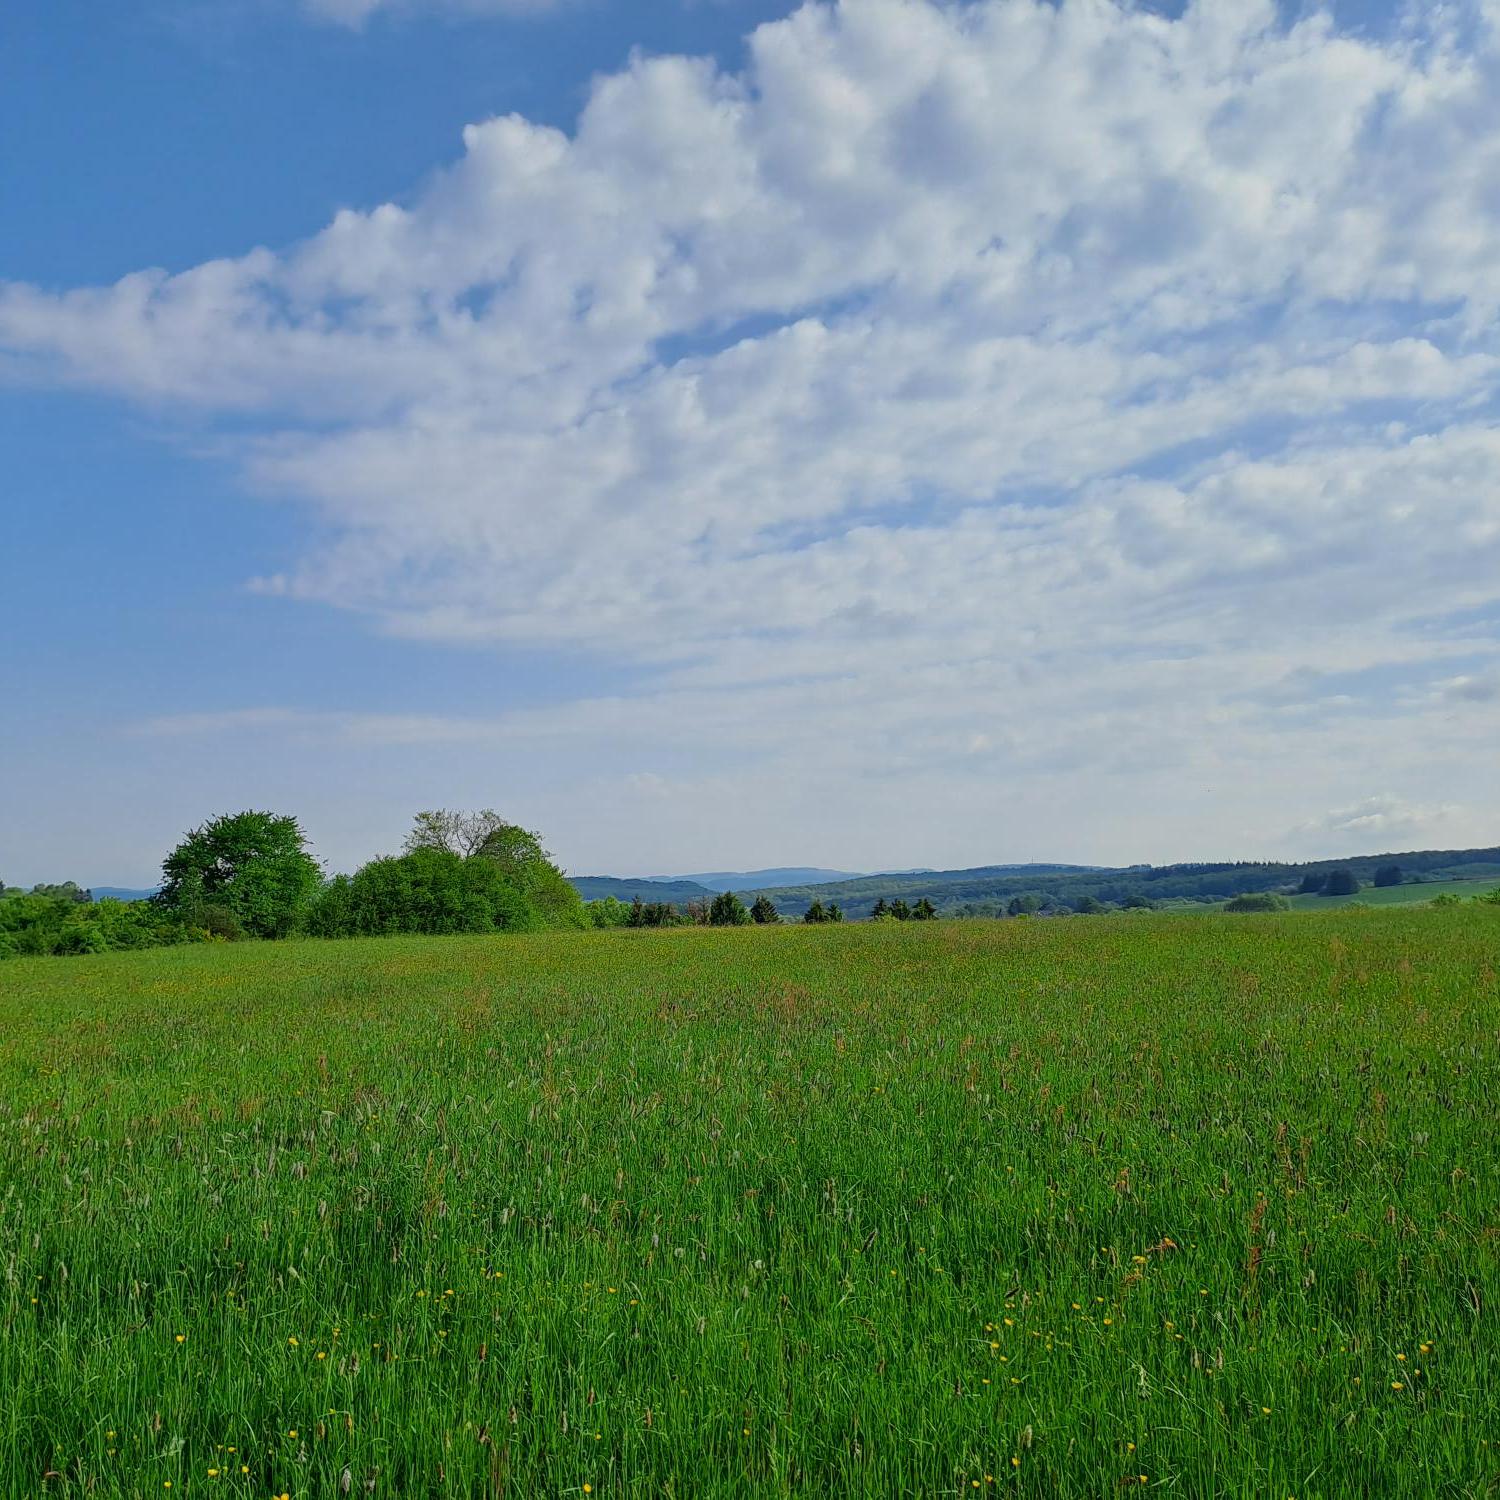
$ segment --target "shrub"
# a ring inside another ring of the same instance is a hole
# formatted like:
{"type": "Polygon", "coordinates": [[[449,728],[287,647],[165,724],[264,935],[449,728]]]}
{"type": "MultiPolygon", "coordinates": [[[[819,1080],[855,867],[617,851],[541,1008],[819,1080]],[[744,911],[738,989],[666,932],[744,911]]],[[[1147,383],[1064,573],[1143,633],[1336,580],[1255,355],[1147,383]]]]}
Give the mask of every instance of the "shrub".
{"type": "Polygon", "coordinates": [[[1290,911],[1290,904],[1286,897],[1275,893],[1263,892],[1242,894],[1226,904],[1224,911],[1235,913],[1255,913],[1290,911]]]}
{"type": "Polygon", "coordinates": [[[403,934],[445,934],[535,930],[545,925],[539,911],[508,882],[498,863],[481,858],[466,859],[434,847],[419,847],[404,855],[372,861],[351,877],[339,877],[325,885],[308,916],[307,930],[316,936],[333,937],[403,934]]]}

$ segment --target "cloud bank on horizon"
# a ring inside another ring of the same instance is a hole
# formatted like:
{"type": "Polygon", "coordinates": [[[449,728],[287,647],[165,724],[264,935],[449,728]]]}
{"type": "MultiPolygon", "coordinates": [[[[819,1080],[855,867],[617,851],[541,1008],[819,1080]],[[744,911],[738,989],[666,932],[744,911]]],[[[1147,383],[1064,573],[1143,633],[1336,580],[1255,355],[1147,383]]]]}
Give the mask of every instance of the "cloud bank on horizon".
{"type": "MultiPolygon", "coordinates": [[[[510,644],[614,656],[633,673],[628,691],[474,720],[384,720],[339,705],[316,715],[251,704],[238,716],[184,714],[148,726],[158,733],[213,733],[217,723],[401,741],[575,739],[624,748],[644,767],[661,748],[734,751],[764,786],[923,775],[956,812],[1002,781],[1020,793],[1103,776],[1138,805],[1234,784],[1245,831],[1292,851],[1332,836],[1500,839],[1500,791],[1489,768],[1500,721],[1500,434],[1495,421],[1500,295],[1500,0],[1442,8],[1376,37],[1340,31],[1326,15],[1285,24],[1271,0],[1199,0],[1175,20],[1110,2],[848,0],[806,6],[753,32],[743,73],[690,57],[643,57],[596,82],[571,133],[504,116],[465,129],[462,155],[404,203],[339,213],[310,241],[93,288],[0,287],[0,368],[12,378],[86,386],[199,421],[238,457],[247,487],[308,506],[332,541],[256,589],[365,615],[385,632],[451,645],[510,644]]],[[[681,789],[683,817],[699,817],[723,789],[710,774],[681,789]]],[[[380,0],[317,0],[326,16],[356,22],[380,0]]]]}

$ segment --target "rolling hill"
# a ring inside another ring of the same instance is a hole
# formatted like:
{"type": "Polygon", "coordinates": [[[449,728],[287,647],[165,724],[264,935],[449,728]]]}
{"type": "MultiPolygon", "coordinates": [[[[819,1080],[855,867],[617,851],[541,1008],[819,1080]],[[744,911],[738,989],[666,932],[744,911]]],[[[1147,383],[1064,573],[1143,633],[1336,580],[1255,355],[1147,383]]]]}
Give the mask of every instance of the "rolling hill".
{"type": "Polygon", "coordinates": [[[943,916],[997,916],[1014,897],[1035,897],[1041,905],[1069,909],[1089,899],[1116,905],[1135,900],[1156,904],[1199,903],[1212,904],[1241,893],[1295,889],[1306,874],[1347,867],[1367,886],[1380,866],[1399,863],[1409,880],[1487,879],[1500,859],[1500,847],[1468,850],[1415,851],[1319,860],[1302,863],[1237,861],[1106,868],[1060,865],[1001,865],[906,875],[874,876],[830,884],[777,886],[765,892],[785,917],[801,917],[815,896],[824,902],[837,902],[851,920],[867,917],[878,899],[931,900],[943,916]]]}

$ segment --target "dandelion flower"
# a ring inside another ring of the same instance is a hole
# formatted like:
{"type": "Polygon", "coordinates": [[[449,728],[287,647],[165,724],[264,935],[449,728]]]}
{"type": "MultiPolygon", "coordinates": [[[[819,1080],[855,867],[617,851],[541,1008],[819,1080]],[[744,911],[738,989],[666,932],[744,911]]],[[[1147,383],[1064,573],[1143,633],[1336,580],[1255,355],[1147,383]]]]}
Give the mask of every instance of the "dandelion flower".
{"type": "Polygon", "coordinates": [[[1391,1382],[1391,1389],[1398,1392],[1404,1389],[1403,1383],[1398,1381],[1391,1382]]]}
{"type": "Polygon", "coordinates": [[[179,1344],[185,1342],[185,1334],[179,1334],[175,1336],[175,1341],[179,1344]]]}

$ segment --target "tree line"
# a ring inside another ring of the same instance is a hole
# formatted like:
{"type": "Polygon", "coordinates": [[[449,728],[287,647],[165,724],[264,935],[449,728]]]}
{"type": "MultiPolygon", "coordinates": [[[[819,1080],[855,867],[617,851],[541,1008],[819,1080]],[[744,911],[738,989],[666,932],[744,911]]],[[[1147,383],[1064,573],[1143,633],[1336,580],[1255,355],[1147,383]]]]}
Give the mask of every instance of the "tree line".
{"type": "MultiPolygon", "coordinates": [[[[731,890],[679,912],[672,904],[604,900],[586,904],[535,834],[489,809],[473,812],[438,809],[418,813],[399,854],[373,859],[351,874],[328,875],[309,851],[306,835],[296,817],[251,810],[217,817],[188,832],[163,860],[160,889],[144,902],[96,901],[73,882],[21,891],[0,886],[0,957],[81,954],[195,942],[510,932],[630,927],[773,925],[783,921],[772,900],[760,894],[749,907],[731,890]]],[[[844,921],[840,906],[815,900],[801,920],[811,925],[844,921]]],[[[936,916],[928,902],[925,910],[908,916],[936,916]]]]}
{"type": "Polygon", "coordinates": [[[273,940],[301,935],[325,937],[583,929],[593,925],[589,911],[535,833],[506,820],[493,810],[462,812],[442,810],[419,812],[399,854],[371,860],[353,874],[328,877],[308,849],[307,837],[296,818],[257,810],[224,815],[190,831],[163,860],[161,887],[147,902],[94,901],[74,883],[19,892],[0,887],[0,957],[40,954],[76,954],[204,941],[273,940]]]}
{"type": "MultiPolygon", "coordinates": [[[[586,904],[586,908],[595,927],[656,928],[695,925],[721,927],[756,925],[780,925],[784,920],[772,900],[762,892],[748,908],[737,893],[725,890],[709,900],[687,902],[681,910],[672,902],[646,902],[637,894],[629,904],[612,895],[586,904]]],[[[800,920],[804,924],[814,925],[844,922],[844,914],[838,905],[814,900],[800,920]]]]}

